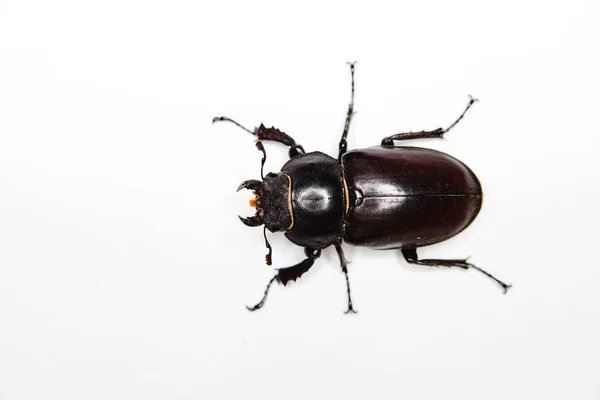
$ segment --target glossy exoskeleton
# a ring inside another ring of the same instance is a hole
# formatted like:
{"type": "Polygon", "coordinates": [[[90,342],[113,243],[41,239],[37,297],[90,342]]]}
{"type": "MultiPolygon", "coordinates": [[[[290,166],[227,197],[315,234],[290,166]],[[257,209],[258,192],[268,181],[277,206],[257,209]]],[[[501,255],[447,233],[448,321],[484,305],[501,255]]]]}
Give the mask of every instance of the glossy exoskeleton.
{"type": "Polygon", "coordinates": [[[429,266],[459,267],[465,269],[474,268],[496,281],[506,292],[509,286],[464,259],[418,259],[417,248],[446,240],[462,231],[475,219],[481,207],[482,195],[481,185],[472,171],[460,161],[444,153],[426,148],[395,146],[395,141],[423,138],[441,138],[460,121],[476,100],[472,98],[459,118],[446,129],[401,133],[383,138],[379,147],[347,151],[347,137],[354,111],[354,63],[350,63],[352,83],[351,97],[337,159],[320,152],[307,153],[293,138],[275,128],[267,128],[262,124],[252,132],[228,117],[217,117],[212,121],[229,121],[257,137],[256,147],[263,152],[262,167],[267,159],[264,147],[260,141],[270,140],[289,146],[290,160],[284,164],[279,173],[269,173],[261,180],[246,180],[238,187],[253,190],[255,197],[250,203],[256,208],[256,215],[247,218],[239,217],[244,224],[254,227],[263,225],[266,244],[269,251],[266,257],[267,264],[271,265],[271,247],[266,236],[266,230],[273,232],[282,231],[291,242],[305,249],[306,259],[294,266],[279,269],[269,282],[261,302],[247,309],[253,311],[262,308],[272,282],[277,281],[284,285],[300,277],[311,268],[323,249],[332,246],[336,249],[347,284],[348,312],[355,312],[352,304],[346,259],[342,250],[342,242],[379,249],[399,249],[408,263],[429,266]]]}

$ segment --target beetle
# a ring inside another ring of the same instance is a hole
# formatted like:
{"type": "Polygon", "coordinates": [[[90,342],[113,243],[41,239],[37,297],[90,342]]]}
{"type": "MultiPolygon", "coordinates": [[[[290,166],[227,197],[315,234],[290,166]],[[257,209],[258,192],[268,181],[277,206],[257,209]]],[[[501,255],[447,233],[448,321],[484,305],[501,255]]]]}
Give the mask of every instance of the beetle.
{"type": "Polygon", "coordinates": [[[347,263],[341,243],[386,250],[400,250],[407,263],[435,267],[454,267],[478,270],[499,284],[505,292],[511,287],[465,259],[420,259],[417,253],[418,248],[447,240],[462,231],[475,219],[481,208],[483,195],[481,185],[477,177],[464,163],[444,153],[427,148],[399,146],[395,143],[412,139],[441,138],[459,123],[477,100],[470,96],[468,104],[460,116],[446,128],[439,128],[432,131],[405,132],[384,137],[378,147],[347,151],[347,138],[354,113],[354,79],[355,63],[349,63],[351,76],[351,94],[337,159],[318,151],[308,153],[290,136],[274,127],[268,128],[262,124],[252,131],[228,117],[214,117],[213,122],[228,121],[257,137],[256,147],[264,154],[261,163],[261,181],[252,179],[242,182],[238,188],[252,190],[255,197],[249,202],[257,211],[252,217],[238,217],[245,225],[253,227],[264,225],[263,233],[267,249],[266,264],[271,265],[272,250],[267,238],[267,232],[284,232],[288,240],[305,249],[306,259],[293,266],[279,269],[268,283],[261,301],[248,309],[252,311],[260,309],[264,304],[271,286],[275,281],[284,285],[299,278],[311,268],[323,249],[333,246],[337,253],[346,281],[348,313],[356,313],[352,303],[347,263]],[[277,173],[263,173],[266,154],[262,141],[274,141],[289,147],[289,159],[277,173]]]}

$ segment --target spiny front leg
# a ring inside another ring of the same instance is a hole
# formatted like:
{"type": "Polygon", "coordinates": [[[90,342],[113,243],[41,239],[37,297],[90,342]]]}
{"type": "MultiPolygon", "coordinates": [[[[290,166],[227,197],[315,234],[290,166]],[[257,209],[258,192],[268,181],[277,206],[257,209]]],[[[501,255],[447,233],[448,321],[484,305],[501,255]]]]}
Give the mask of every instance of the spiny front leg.
{"type": "Polygon", "coordinates": [[[295,281],[310,269],[313,265],[315,260],[320,257],[322,251],[308,248],[305,248],[306,259],[299,263],[291,267],[278,269],[277,273],[268,283],[261,301],[252,307],[247,306],[248,311],[255,311],[261,308],[264,304],[268,295],[269,290],[274,281],[276,281],[286,286],[289,281],[295,281]]]}
{"type": "Polygon", "coordinates": [[[214,117],[212,123],[223,121],[229,122],[254,135],[260,140],[266,140],[278,142],[290,147],[289,153],[290,159],[300,154],[306,154],[302,146],[297,144],[295,140],[290,136],[274,127],[267,128],[262,124],[253,131],[243,126],[230,118],[222,116],[214,117]]]}

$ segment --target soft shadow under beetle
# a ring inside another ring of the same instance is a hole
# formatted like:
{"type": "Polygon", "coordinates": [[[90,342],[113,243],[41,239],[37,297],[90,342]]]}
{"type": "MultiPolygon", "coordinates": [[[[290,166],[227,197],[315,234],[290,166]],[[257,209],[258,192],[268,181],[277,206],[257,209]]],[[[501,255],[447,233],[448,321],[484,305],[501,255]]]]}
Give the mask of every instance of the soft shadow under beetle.
{"type": "Polygon", "coordinates": [[[289,240],[305,249],[306,259],[294,266],[278,269],[276,275],[269,281],[261,302],[247,309],[253,311],[263,307],[271,284],[276,281],[284,285],[300,277],[311,268],[323,249],[334,245],[347,283],[348,312],[355,312],[351,298],[346,259],[341,246],[343,241],[353,245],[370,247],[376,249],[399,249],[408,263],[428,266],[445,267],[474,268],[497,282],[506,291],[511,287],[464,259],[418,259],[417,248],[444,241],[459,233],[473,221],[481,208],[482,198],[481,186],[476,176],[465,164],[447,154],[426,148],[395,146],[396,141],[423,138],[441,138],[461,120],[476,100],[471,97],[469,103],[458,119],[447,128],[428,131],[400,133],[383,138],[379,147],[347,151],[347,137],[354,109],[354,63],[349,63],[352,83],[351,96],[337,160],[321,152],[307,152],[293,138],[275,128],[267,128],[262,124],[252,132],[228,117],[215,117],[212,122],[229,121],[257,137],[256,147],[263,153],[261,169],[262,182],[257,180],[246,180],[238,187],[252,190],[255,196],[251,203],[257,210],[255,215],[247,218],[239,217],[244,224],[254,227],[264,225],[264,235],[268,252],[265,262],[271,266],[271,247],[266,236],[266,230],[273,232],[283,231],[289,240]],[[266,154],[261,140],[270,140],[289,146],[290,160],[282,166],[281,172],[262,175],[266,154]]]}

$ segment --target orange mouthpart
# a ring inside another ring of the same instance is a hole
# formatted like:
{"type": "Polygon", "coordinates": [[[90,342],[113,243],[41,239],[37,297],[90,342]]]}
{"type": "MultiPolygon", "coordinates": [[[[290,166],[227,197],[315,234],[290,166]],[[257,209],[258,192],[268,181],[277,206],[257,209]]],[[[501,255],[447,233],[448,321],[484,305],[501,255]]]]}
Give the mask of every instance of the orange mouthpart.
{"type": "Polygon", "coordinates": [[[258,199],[258,197],[256,197],[252,199],[249,202],[250,206],[254,208],[256,208],[256,203],[258,199]]]}

